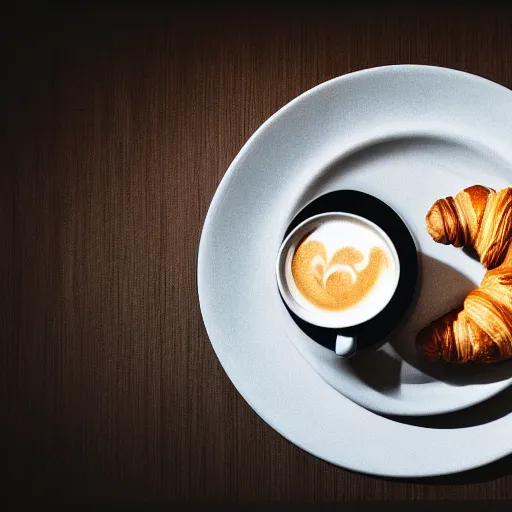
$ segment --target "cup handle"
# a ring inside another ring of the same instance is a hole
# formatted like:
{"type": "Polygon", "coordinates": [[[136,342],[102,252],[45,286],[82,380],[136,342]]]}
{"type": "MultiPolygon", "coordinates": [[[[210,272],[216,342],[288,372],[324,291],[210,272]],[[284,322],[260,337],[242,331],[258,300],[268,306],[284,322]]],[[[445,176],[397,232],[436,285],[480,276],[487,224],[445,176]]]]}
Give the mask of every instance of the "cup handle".
{"type": "Polygon", "coordinates": [[[335,352],[337,356],[344,358],[350,358],[354,356],[357,350],[357,339],[354,337],[349,337],[338,334],[336,339],[335,348],[335,352]]]}

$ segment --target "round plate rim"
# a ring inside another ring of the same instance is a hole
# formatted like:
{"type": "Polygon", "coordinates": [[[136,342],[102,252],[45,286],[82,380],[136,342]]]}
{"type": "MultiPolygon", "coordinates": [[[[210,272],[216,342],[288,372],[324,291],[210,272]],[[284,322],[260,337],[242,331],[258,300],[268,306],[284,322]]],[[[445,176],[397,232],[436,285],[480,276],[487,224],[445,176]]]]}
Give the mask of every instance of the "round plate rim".
{"type": "MultiPolygon", "coordinates": [[[[207,212],[204,223],[199,245],[197,264],[197,281],[200,309],[209,338],[215,353],[222,367],[237,390],[253,410],[270,426],[288,440],[308,453],[334,464],[351,470],[379,476],[402,478],[419,478],[452,474],[480,467],[503,458],[512,453],[512,444],[497,455],[493,452],[481,455],[477,461],[461,461],[433,470],[390,468],[386,470],[378,470],[361,465],[349,464],[327,454],[321,454],[306,443],[296,439],[293,435],[281,428],[246,392],[242,378],[235,377],[227,368],[229,362],[220,351],[212,337],[213,326],[208,319],[208,312],[205,311],[203,297],[207,293],[203,279],[204,267],[205,236],[213,224],[215,212],[221,204],[223,194],[237,169],[240,162],[259,135],[281,115],[289,109],[335,83],[358,79],[366,75],[399,71],[424,72],[435,73],[458,78],[462,77],[489,88],[510,93],[511,91],[503,86],[485,78],[462,71],[443,67],[412,64],[374,67],[357,71],[333,78],[306,91],[283,106],[265,121],[260,126],[247,140],[233,160],[218,186],[207,212]]],[[[347,408],[350,404],[383,421],[393,423],[407,429],[424,431],[433,429],[395,423],[390,419],[382,417],[353,403],[347,398],[339,395],[347,408]]],[[[451,429],[444,432],[469,431],[479,431],[493,423],[506,421],[512,426],[512,413],[490,424],[460,429],[451,429]]],[[[317,374],[319,386],[332,388],[317,374]]],[[[316,372],[311,368],[312,374],[316,372]]]]}

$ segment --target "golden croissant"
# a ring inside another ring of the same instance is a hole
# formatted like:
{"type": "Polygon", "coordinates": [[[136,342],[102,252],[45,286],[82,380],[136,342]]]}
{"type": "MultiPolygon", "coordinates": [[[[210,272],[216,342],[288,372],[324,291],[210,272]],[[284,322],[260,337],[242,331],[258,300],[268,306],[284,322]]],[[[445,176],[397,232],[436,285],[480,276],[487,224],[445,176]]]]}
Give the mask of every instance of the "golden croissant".
{"type": "Polygon", "coordinates": [[[427,230],[435,241],[460,247],[465,246],[473,248],[477,253],[482,263],[488,270],[480,286],[466,297],[463,305],[431,323],[417,335],[417,346],[429,360],[442,360],[453,363],[479,362],[490,363],[512,358],[512,187],[498,191],[477,185],[466,189],[455,196],[439,200],[430,209],[426,217],[427,230]]]}

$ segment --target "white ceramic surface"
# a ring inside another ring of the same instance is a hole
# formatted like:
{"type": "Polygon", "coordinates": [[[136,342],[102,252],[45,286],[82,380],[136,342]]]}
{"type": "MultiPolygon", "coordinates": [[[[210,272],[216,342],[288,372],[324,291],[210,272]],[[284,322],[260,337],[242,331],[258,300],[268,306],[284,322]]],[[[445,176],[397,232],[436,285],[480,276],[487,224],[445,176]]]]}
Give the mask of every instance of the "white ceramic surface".
{"type": "Polygon", "coordinates": [[[424,280],[417,310],[422,318],[436,316],[458,301],[485,273],[478,263],[454,248],[435,245],[424,231],[423,216],[434,200],[478,182],[498,188],[511,183],[512,95],[507,89],[481,78],[452,70],[421,66],[391,66],[358,72],[326,82],[293,100],[261,126],[236,157],[216,193],[206,219],[200,245],[198,263],[198,285],[201,308],[207,331],[221,364],[241,394],[264,420],[294,443],[321,458],[354,470],[390,476],[428,476],[460,471],[488,463],[512,452],[512,413],[474,427],[447,429],[424,428],[396,422],[368,411],[344,397],[338,390],[367,406],[386,412],[423,414],[463,407],[491,396],[510,384],[509,366],[503,365],[475,377],[464,372],[453,379],[434,368],[417,368],[414,354],[407,352],[419,318],[413,316],[378,352],[380,360],[367,359],[374,375],[377,368],[398,368],[387,383],[369,381],[366,365],[354,370],[338,367],[340,360],[305,336],[287,314],[275,282],[275,258],[288,223],[298,210],[324,192],[341,188],[360,189],[384,200],[402,216],[415,236],[422,258],[424,280]],[[350,384],[360,378],[361,386],[350,389],[350,384]]]}

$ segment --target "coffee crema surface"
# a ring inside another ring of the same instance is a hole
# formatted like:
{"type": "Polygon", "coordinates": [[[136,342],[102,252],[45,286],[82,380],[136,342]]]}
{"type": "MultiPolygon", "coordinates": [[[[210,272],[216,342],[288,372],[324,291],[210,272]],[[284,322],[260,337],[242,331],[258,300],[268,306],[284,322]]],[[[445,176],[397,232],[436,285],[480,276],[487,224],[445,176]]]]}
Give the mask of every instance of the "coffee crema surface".
{"type": "Polygon", "coordinates": [[[397,264],[386,240],[378,231],[355,219],[348,218],[340,220],[330,220],[317,227],[298,242],[290,256],[287,277],[294,299],[309,310],[358,312],[361,308],[377,311],[389,301],[396,287],[397,264]]]}

